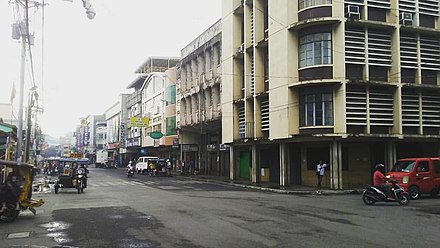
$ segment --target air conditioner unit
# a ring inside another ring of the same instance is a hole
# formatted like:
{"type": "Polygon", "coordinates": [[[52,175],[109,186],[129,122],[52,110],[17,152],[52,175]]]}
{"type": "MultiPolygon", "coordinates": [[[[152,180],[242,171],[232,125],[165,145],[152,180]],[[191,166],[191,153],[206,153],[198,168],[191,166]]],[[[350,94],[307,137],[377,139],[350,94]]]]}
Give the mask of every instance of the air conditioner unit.
{"type": "Polygon", "coordinates": [[[412,13],[406,12],[401,12],[399,16],[399,23],[403,25],[412,25],[413,23],[413,17],[412,13]]]}
{"type": "Polygon", "coordinates": [[[359,6],[355,5],[346,5],[345,8],[345,17],[352,19],[360,20],[360,15],[359,6]]]}

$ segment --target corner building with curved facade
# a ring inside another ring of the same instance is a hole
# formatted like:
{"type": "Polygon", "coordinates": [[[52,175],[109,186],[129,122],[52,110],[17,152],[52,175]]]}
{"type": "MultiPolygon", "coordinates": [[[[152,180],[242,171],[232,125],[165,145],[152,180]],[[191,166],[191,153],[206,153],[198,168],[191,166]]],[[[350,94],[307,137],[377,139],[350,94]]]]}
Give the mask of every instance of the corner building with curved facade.
{"type": "Polygon", "coordinates": [[[349,1],[315,0],[223,0],[222,27],[222,142],[230,145],[230,178],[249,180],[256,183],[263,182],[278,183],[282,186],[295,185],[316,186],[316,164],[321,160],[328,164],[322,186],[337,189],[356,187],[372,182],[372,174],[375,164],[384,163],[389,169],[397,159],[407,157],[438,157],[440,153],[440,35],[439,0],[353,0],[349,1]]]}

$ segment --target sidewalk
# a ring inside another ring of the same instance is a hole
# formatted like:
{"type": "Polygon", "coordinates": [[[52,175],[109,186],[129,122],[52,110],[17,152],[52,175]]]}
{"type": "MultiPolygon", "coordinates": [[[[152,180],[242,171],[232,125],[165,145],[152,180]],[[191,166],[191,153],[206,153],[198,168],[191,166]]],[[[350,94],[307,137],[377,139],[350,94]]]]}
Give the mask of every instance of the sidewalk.
{"type": "Polygon", "coordinates": [[[257,190],[266,191],[283,194],[318,194],[323,195],[346,194],[361,194],[364,189],[360,188],[337,190],[326,188],[322,188],[318,190],[314,187],[297,185],[282,187],[275,183],[262,183],[256,184],[246,180],[235,180],[231,181],[229,178],[223,177],[204,175],[182,175],[178,172],[173,171],[171,176],[184,180],[194,180],[233,186],[257,190]]]}

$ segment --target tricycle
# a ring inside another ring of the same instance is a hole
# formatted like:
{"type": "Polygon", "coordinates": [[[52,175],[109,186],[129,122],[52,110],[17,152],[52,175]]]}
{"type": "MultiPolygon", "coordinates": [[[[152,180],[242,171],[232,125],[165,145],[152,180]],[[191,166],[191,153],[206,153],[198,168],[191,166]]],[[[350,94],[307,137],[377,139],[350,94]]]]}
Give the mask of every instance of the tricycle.
{"type": "Polygon", "coordinates": [[[72,167],[68,165],[68,166],[64,167],[64,168],[61,173],[57,180],[55,180],[54,185],[54,189],[56,194],[58,193],[60,188],[73,188],[77,189],[78,194],[82,193],[87,186],[87,169],[84,167],[80,167],[76,168],[75,166],[72,167]]]}
{"type": "Polygon", "coordinates": [[[36,174],[36,168],[31,164],[13,161],[0,160],[1,177],[0,184],[0,222],[11,222],[16,219],[20,212],[29,209],[35,216],[36,212],[35,208],[44,204],[43,199],[36,200],[32,199],[32,186],[35,174],[36,174]]]}

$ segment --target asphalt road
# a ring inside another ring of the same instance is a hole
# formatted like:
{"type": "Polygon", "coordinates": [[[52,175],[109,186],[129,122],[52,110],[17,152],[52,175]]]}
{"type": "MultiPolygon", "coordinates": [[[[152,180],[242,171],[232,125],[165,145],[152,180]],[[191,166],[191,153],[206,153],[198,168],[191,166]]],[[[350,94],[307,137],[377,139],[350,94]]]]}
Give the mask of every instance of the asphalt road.
{"type": "Polygon", "coordinates": [[[123,170],[101,169],[90,168],[89,186],[83,194],[79,194],[73,189],[61,189],[57,195],[52,189],[34,194],[34,198],[44,198],[45,204],[40,208],[35,216],[28,211],[22,213],[14,223],[0,223],[0,247],[437,247],[440,242],[440,198],[425,198],[412,202],[404,208],[394,203],[384,203],[365,207],[359,195],[286,195],[234,187],[226,185],[209,183],[178,177],[153,177],[135,174],[134,178],[127,178],[123,170]]]}

